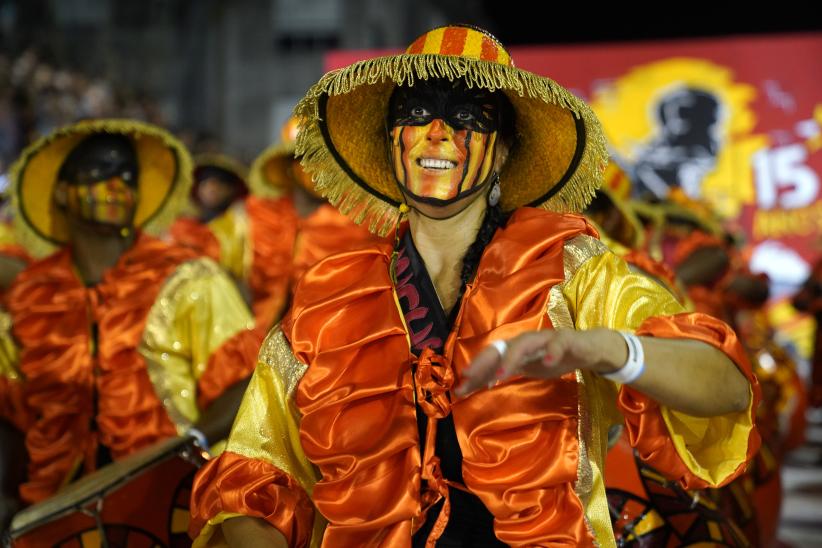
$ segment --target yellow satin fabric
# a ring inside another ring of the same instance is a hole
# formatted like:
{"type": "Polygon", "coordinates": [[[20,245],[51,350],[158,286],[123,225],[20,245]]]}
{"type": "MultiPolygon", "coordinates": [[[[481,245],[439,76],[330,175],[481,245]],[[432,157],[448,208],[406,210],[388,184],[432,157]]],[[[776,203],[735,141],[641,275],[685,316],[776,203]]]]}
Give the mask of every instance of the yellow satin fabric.
{"type": "Polygon", "coordinates": [[[17,367],[18,361],[18,354],[17,349],[13,341],[11,330],[11,317],[7,311],[0,309],[0,377],[12,381],[16,382],[20,380],[20,374],[17,367]]]}
{"type": "Polygon", "coordinates": [[[238,280],[247,280],[250,272],[252,260],[252,245],[250,238],[249,220],[242,202],[232,206],[221,215],[208,223],[209,228],[219,242],[220,246],[220,258],[219,263],[238,280]]]}
{"type": "Polygon", "coordinates": [[[25,432],[31,419],[30,415],[25,404],[23,392],[24,385],[23,378],[18,368],[19,354],[11,332],[11,317],[7,311],[0,309],[0,418],[8,421],[16,426],[20,431],[25,432]]]}
{"type": "MultiPolygon", "coordinates": [[[[675,315],[685,310],[669,291],[650,278],[630,271],[627,264],[610,252],[603,252],[584,263],[564,286],[562,290],[576,329],[586,329],[597,327],[634,331],[649,317],[675,315]]],[[[662,406],[660,410],[678,455],[693,474],[714,485],[726,478],[746,459],[749,438],[753,429],[751,410],[710,418],[692,417],[662,406]]],[[[616,385],[593,374],[587,388],[592,411],[591,421],[607,434],[608,426],[621,423],[621,417],[614,404],[616,385]]],[[[593,506],[603,507],[605,495],[604,484],[601,475],[605,452],[605,436],[588,444],[594,473],[592,498],[588,508],[588,517],[601,543],[606,537],[600,532],[612,529],[607,515],[599,515],[589,512],[593,506]]]]}
{"type": "Polygon", "coordinates": [[[233,282],[216,263],[209,259],[203,258],[183,263],[166,281],[148,315],[139,351],[146,360],[149,375],[157,393],[180,434],[199,419],[200,413],[197,403],[197,382],[206,370],[210,357],[228,340],[243,330],[253,328],[253,318],[233,282]]]}
{"type": "MultiPolygon", "coordinates": [[[[306,368],[294,356],[281,330],[277,327],[268,336],[261,349],[259,362],[247,389],[233,426],[226,448],[227,452],[271,464],[297,481],[304,491],[310,495],[320,475],[305,455],[300,442],[299,424],[300,418],[294,400],[294,391],[306,368]]],[[[218,547],[227,546],[220,530],[220,525],[223,521],[241,514],[221,512],[209,519],[194,543],[195,547],[211,546],[218,547]]],[[[320,514],[316,511],[310,545],[317,548],[321,545],[325,523],[320,514]]]]}

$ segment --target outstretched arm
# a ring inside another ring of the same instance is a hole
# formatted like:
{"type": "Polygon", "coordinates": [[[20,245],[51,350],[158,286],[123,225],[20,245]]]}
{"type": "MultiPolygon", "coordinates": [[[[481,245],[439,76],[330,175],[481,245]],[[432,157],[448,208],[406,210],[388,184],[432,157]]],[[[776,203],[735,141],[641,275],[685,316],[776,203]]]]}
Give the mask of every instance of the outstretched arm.
{"type": "MultiPolygon", "coordinates": [[[[714,416],[745,410],[749,403],[749,383],[736,366],[723,352],[701,341],[692,340],[640,337],[645,356],[645,368],[643,373],[631,386],[670,408],[698,417],[714,416]]],[[[590,370],[597,373],[612,373],[624,366],[628,357],[627,343],[619,333],[606,327],[581,331],[570,329],[548,330],[524,333],[510,340],[504,359],[494,346],[483,350],[464,374],[466,378],[457,395],[464,395],[479,388],[520,375],[537,378],[555,378],[576,369],[590,370]]]]}

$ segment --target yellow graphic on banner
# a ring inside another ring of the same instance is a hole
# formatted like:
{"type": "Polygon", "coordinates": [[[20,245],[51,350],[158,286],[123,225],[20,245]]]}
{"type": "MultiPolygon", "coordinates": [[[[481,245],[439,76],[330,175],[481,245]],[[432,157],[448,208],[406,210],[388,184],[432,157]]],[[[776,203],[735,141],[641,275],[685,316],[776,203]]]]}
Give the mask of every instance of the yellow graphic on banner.
{"type": "Polygon", "coordinates": [[[619,159],[633,168],[635,176],[643,188],[663,198],[670,187],[679,186],[692,198],[705,199],[721,217],[731,218],[737,217],[743,205],[755,203],[756,195],[751,158],[756,152],[768,146],[767,136],[752,134],[757,120],[751,105],[757,94],[753,86],[735,80],[732,70],[706,60],[690,58],[672,58],[637,67],[593,94],[592,106],[602,122],[614,154],[619,159]]]}

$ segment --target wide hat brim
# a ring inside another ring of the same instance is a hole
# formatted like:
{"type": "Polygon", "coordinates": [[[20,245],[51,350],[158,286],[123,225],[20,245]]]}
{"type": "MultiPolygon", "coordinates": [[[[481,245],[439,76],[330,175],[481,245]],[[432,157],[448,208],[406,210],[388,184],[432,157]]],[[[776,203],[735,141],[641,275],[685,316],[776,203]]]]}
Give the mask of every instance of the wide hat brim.
{"type": "Polygon", "coordinates": [[[465,57],[435,54],[402,54],[359,62],[327,74],[311,88],[294,112],[302,121],[297,142],[297,154],[301,156],[303,167],[314,176],[317,191],[343,212],[375,233],[385,235],[396,222],[399,205],[404,202],[389,160],[386,120],[389,99],[394,87],[432,78],[463,79],[467,85],[505,92],[515,111],[516,140],[501,174],[501,206],[506,212],[525,206],[539,207],[558,212],[581,212],[601,185],[603,171],[608,159],[603,131],[594,113],[584,102],[550,79],[507,65],[465,57]]]}
{"type": "Polygon", "coordinates": [[[11,169],[11,191],[15,212],[15,223],[21,243],[39,255],[48,249],[68,243],[68,222],[64,212],[57,207],[52,198],[59,171],[64,161],[73,148],[87,136],[98,133],[126,134],[134,144],[139,168],[138,185],[138,202],[133,226],[154,234],[160,234],[176,216],[186,203],[191,187],[192,160],[185,146],[168,132],[156,126],[135,120],[113,119],[85,120],[57,130],[35,142],[24,150],[11,169]]]}

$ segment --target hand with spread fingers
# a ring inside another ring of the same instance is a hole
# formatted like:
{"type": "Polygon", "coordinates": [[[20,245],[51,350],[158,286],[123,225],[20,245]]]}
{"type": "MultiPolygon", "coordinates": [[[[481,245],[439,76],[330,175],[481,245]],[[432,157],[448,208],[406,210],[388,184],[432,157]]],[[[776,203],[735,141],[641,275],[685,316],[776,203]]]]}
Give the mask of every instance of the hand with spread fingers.
{"type": "Polygon", "coordinates": [[[457,395],[461,397],[484,387],[489,387],[517,376],[550,379],[559,377],[576,369],[586,369],[601,373],[611,373],[620,369],[629,357],[625,340],[615,331],[603,328],[584,331],[563,329],[526,332],[508,341],[496,341],[483,350],[473,361],[470,367],[463,372],[464,380],[457,390],[457,395]]]}

